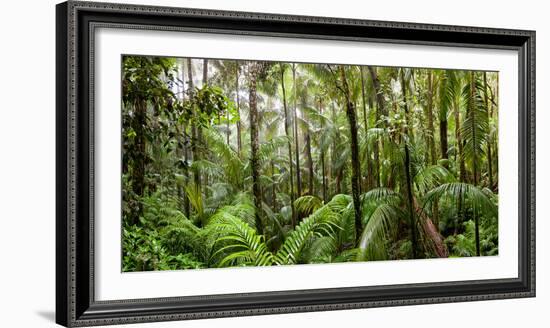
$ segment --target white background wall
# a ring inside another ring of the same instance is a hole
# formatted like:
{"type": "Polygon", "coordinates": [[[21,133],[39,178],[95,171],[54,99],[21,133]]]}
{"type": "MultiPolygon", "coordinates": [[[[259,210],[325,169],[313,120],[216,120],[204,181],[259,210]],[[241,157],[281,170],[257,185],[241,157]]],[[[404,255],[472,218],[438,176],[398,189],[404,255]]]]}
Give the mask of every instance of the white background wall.
{"type": "MultiPolygon", "coordinates": [[[[55,112],[54,108],[55,46],[54,6],[57,1],[48,0],[4,1],[0,10],[0,196],[0,327],[54,327],[55,191],[55,112]]],[[[550,25],[545,1],[490,1],[468,0],[453,1],[389,0],[381,1],[323,0],[307,1],[285,0],[268,1],[248,0],[203,0],[119,1],[124,2],[204,8],[387,20],[526,29],[537,30],[538,141],[537,172],[539,190],[537,200],[537,299],[525,299],[447,304],[296,314],[133,325],[133,327],[214,327],[222,325],[226,327],[336,327],[344,325],[376,327],[418,326],[429,327],[516,327],[526,325],[530,327],[545,327],[549,324],[546,314],[550,304],[550,289],[547,278],[550,274],[548,234],[550,225],[546,217],[550,211],[544,186],[550,183],[547,168],[550,164],[545,145],[550,135],[545,126],[549,119],[549,100],[545,91],[549,89],[550,25]]]]}

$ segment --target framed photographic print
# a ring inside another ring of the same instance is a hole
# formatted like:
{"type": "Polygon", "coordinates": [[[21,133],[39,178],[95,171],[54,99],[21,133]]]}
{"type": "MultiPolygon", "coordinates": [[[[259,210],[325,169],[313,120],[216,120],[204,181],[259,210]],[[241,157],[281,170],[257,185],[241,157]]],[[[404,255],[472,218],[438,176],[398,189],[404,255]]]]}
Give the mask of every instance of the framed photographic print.
{"type": "Polygon", "coordinates": [[[57,5],[57,154],[56,321],[63,326],[81,326],[467,301],[535,296],[535,31],[328,18],[70,1],[57,5]]]}

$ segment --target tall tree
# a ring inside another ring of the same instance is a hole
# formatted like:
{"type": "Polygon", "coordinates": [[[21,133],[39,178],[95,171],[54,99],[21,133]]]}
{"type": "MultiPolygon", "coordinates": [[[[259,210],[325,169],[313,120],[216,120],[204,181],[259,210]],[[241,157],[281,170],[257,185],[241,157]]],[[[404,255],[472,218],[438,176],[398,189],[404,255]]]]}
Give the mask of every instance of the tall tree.
{"type": "MultiPolygon", "coordinates": [[[[377,105],[375,114],[376,126],[378,127],[380,120],[380,116],[386,113],[384,96],[378,76],[376,67],[367,66],[371,77],[371,79],[376,96],[376,101],[377,105]]],[[[380,159],[379,161],[380,153],[379,147],[380,149],[379,141],[375,141],[373,148],[374,158],[374,165],[375,187],[381,186],[380,181],[380,159]]]]}
{"type": "Polygon", "coordinates": [[[239,156],[241,155],[242,149],[241,124],[240,111],[240,96],[239,91],[240,93],[239,83],[240,69],[240,65],[239,61],[235,61],[235,84],[236,102],[236,106],[237,114],[238,118],[236,123],[237,131],[237,147],[239,156]]]}
{"type": "MultiPolygon", "coordinates": [[[[467,99],[467,107],[466,118],[462,130],[465,139],[464,150],[467,157],[472,167],[472,173],[473,183],[476,187],[479,183],[480,175],[481,157],[484,153],[484,145],[487,139],[488,125],[488,120],[486,108],[480,104],[478,89],[479,87],[475,72],[471,71],[468,75],[468,82],[466,86],[468,94],[467,99]]],[[[479,216],[474,212],[475,230],[476,254],[480,256],[479,223],[479,216]]]]}
{"type": "MultiPolygon", "coordinates": [[[[145,128],[147,124],[147,98],[140,96],[139,95],[135,101],[135,118],[133,121],[132,127],[136,133],[135,142],[135,152],[140,155],[134,157],[132,180],[132,187],[134,193],[138,198],[144,196],[145,181],[146,143],[146,133],[145,128]]],[[[137,223],[143,212],[143,205],[139,199],[136,203],[135,210],[133,214],[133,222],[137,223]]]]}
{"type": "Polygon", "coordinates": [[[257,62],[248,62],[249,86],[249,110],[251,145],[251,153],[250,160],[252,175],[252,191],[254,199],[255,211],[255,226],[259,234],[263,234],[263,226],[260,213],[262,209],[262,190],[260,182],[260,170],[259,147],[259,117],[257,105],[257,79],[261,69],[261,64],[257,62]]]}
{"type": "Polygon", "coordinates": [[[285,134],[288,140],[287,142],[288,146],[289,172],[290,198],[291,196],[291,217],[292,227],[296,227],[296,217],[294,204],[295,198],[294,185],[293,164],[292,145],[290,132],[291,126],[290,116],[288,112],[287,103],[286,89],[285,84],[285,65],[279,62],[279,67],[281,83],[283,108],[284,110],[285,122],[284,126],[285,134]]]}
{"type": "MultiPolygon", "coordinates": [[[[362,104],[364,125],[365,137],[368,137],[368,128],[369,130],[368,121],[367,105],[366,88],[364,78],[364,66],[359,66],[360,73],[361,87],[362,104]]],[[[372,188],[371,182],[373,173],[372,170],[372,166],[370,162],[370,156],[369,145],[368,140],[365,144],[365,163],[366,171],[365,169],[366,192],[372,188]]]]}
{"type": "MultiPolygon", "coordinates": [[[[448,80],[447,76],[446,71],[441,71],[440,75],[439,94],[439,129],[440,151],[442,159],[448,159],[448,122],[447,118],[449,105],[449,97],[447,94],[447,90],[448,80]]],[[[446,163],[444,167],[447,167],[446,163]]]]}
{"type": "Polygon", "coordinates": [[[430,152],[430,160],[433,166],[437,163],[437,159],[436,152],[434,136],[435,138],[435,132],[433,114],[434,92],[434,87],[433,74],[431,69],[428,69],[427,76],[427,104],[426,111],[428,122],[428,145],[430,152]]]}
{"type": "MultiPolygon", "coordinates": [[[[193,117],[191,126],[192,132],[192,141],[191,143],[193,162],[199,161],[200,157],[200,152],[199,148],[200,138],[199,127],[197,123],[199,113],[197,113],[195,106],[192,106],[192,115],[193,117]]],[[[188,83],[189,97],[192,98],[195,92],[194,88],[192,59],[187,58],[187,65],[188,83]]],[[[195,187],[200,194],[201,188],[201,174],[200,169],[196,166],[194,166],[194,181],[195,187]]]]}
{"type": "Polygon", "coordinates": [[[403,105],[407,121],[404,127],[404,135],[405,139],[404,144],[404,150],[405,154],[404,158],[405,186],[407,197],[407,207],[411,231],[412,253],[412,258],[417,258],[417,242],[416,221],[414,207],[414,201],[412,188],[411,165],[409,143],[410,142],[409,135],[409,130],[410,122],[408,121],[409,117],[407,90],[407,86],[405,74],[405,69],[401,69],[401,84],[403,100],[403,105]]]}
{"type": "Polygon", "coordinates": [[[358,133],[357,122],[357,118],[354,104],[352,98],[350,87],[347,78],[346,70],[344,66],[340,64],[339,69],[342,86],[341,87],[344,98],[346,110],[346,114],[350,128],[350,138],[352,173],[351,178],[352,198],[353,198],[355,230],[356,234],[356,242],[358,242],[360,238],[362,229],[362,222],[360,196],[360,178],[361,172],[359,158],[358,133]]]}
{"type": "Polygon", "coordinates": [[[447,71],[450,76],[450,83],[449,88],[451,93],[455,125],[455,140],[458,150],[459,172],[459,178],[461,182],[466,182],[466,170],[464,152],[464,146],[462,138],[461,127],[461,110],[463,103],[464,95],[462,79],[457,72],[447,71]]]}
{"type": "Polygon", "coordinates": [[[302,195],[301,182],[300,155],[299,140],[298,120],[297,107],[297,89],[296,76],[297,66],[293,62],[292,67],[293,89],[293,103],[294,125],[294,133],[296,165],[296,175],[297,197],[300,197],[302,195]]]}
{"type": "MultiPolygon", "coordinates": [[[[203,65],[202,86],[203,88],[207,87],[209,82],[208,79],[208,59],[204,59],[203,61],[203,65]]],[[[204,176],[204,184],[205,186],[203,190],[201,186],[201,189],[207,198],[209,195],[209,177],[207,173],[205,173],[204,176]]],[[[203,135],[202,126],[199,125],[197,129],[198,135],[198,139],[201,144],[201,159],[203,158],[203,149],[204,145],[202,144],[203,140],[203,135]]],[[[221,118],[221,112],[218,112],[217,117],[218,115],[218,125],[220,124],[221,118]]],[[[201,107],[200,111],[204,110],[201,107]]]]}
{"type": "MultiPolygon", "coordinates": [[[[487,158],[488,170],[489,188],[492,189],[494,185],[493,180],[493,176],[492,155],[492,151],[491,140],[487,140],[487,158]]],[[[489,103],[489,98],[488,93],[490,88],[487,81],[487,73],[485,72],[483,73],[484,89],[484,103],[485,107],[488,112],[488,121],[492,115],[492,104],[489,103]]]]}
{"type": "Polygon", "coordinates": [[[309,122],[309,118],[307,113],[308,103],[308,87],[306,84],[303,89],[302,100],[302,107],[304,110],[303,119],[304,117],[304,122],[306,126],[305,137],[306,151],[308,171],[308,195],[314,195],[314,177],[313,162],[311,142],[311,138],[309,122]]]}
{"type": "MultiPolygon", "coordinates": [[[[321,169],[322,185],[322,192],[323,202],[326,203],[327,201],[327,181],[325,165],[325,151],[324,147],[320,146],[321,169]]],[[[322,116],[323,112],[323,105],[322,96],[319,95],[319,106],[318,110],[321,116],[322,116]]],[[[322,118],[321,123],[321,131],[325,130],[324,129],[324,121],[322,118]]]]}
{"type": "MultiPolygon", "coordinates": [[[[472,121],[471,124],[476,124],[476,106],[476,85],[475,74],[472,70],[470,73],[470,94],[468,108],[469,115],[469,119],[472,121]]],[[[479,225],[479,216],[474,214],[476,255],[480,257],[480,248],[479,225]]],[[[473,153],[473,184],[477,186],[478,182],[478,158],[479,154],[475,150],[473,153]]],[[[476,128],[472,129],[471,142],[473,143],[477,143],[476,139],[481,137],[476,134],[476,128]]]]}
{"type": "MultiPolygon", "coordinates": [[[[189,165],[189,153],[187,145],[188,145],[187,130],[188,120],[182,120],[184,121],[181,125],[181,131],[178,131],[178,155],[180,158],[183,154],[183,173],[185,184],[188,184],[189,180],[188,163],[189,165]]],[[[184,193],[183,187],[179,186],[178,189],[178,193],[179,199],[183,199],[183,206],[186,217],[190,217],[190,206],[188,197],[184,193]]],[[[181,102],[185,101],[184,93],[185,89],[185,63],[182,59],[181,64],[181,73],[182,89],[181,102]]]]}

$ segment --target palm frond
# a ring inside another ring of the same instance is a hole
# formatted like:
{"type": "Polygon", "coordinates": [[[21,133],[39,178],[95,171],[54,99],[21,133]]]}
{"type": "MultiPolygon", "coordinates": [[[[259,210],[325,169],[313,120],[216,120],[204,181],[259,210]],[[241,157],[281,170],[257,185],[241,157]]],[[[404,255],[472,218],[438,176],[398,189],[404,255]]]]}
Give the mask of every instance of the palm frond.
{"type": "Polygon", "coordinates": [[[377,260],[387,259],[387,254],[385,246],[386,242],[385,237],[393,230],[400,218],[400,211],[393,205],[381,203],[367,219],[366,225],[362,232],[358,247],[357,261],[377,260]]]}
{"type": "Polygon", "coordinates": [[[440,165],[433,165],[425,167],[421,167],[417,172],[413,179],[415,187],[420,193],[422,195],[437,186],[447,182],[452,182],[455,180],[453,175],[444,167],[440,165]]]}
{"type": "Polygon", "coordinates": [[[217,263],[217,267],[236,266],[245,266],[249,265],[262,266],[272,265],[274,261],[272,252],[268,252],[263,236],[257,234],[254,228],[239,218],[226,212],[214,219],[208,226],[209,231],[216,235],[216,239],[213,244],[213,251],[211,256],[211,260],[217,263]]]}
{"type": "Polygon", "coordinates": [[[299,217],[307,217],[323,205],[321,199],[315,196],[308,195],[297,198],[294,202],[295,209],[298,213],[299,217]]]}
{"type": "Polygon", "coordinates": [[[323,236],[332,236],[338,228],[339,215],[331,210],[330,206],[326,205],[319,209],[302,221],[295,228],[287,237],[285,241],[279,250],[275,255],[275,259],[276,263],[281,265],[286,264],[292,264],[299,263],[302,253],[308,242],[311,242],[310,238],[322,237],[323,236]]]}
{"type": "Polygon", "coordinates": [[[470,184],[459,182],[453,182],[451,183],[446,183],[433,189],[426,194],[423,207],[425,208],[435,200],[447,196],[457,201],[469,201],[472,207],[476,212],[481,213],[489,217],[496,217],[498,214],[498,210],[496,204],[478,187],[470,184]]]}

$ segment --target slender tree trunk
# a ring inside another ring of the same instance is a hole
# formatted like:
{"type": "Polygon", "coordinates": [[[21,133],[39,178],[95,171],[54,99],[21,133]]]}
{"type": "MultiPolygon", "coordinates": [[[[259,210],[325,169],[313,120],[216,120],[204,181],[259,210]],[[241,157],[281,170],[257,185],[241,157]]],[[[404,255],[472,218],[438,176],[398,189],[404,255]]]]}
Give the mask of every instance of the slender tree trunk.
{"type": "Polygon", "coordinates": [[[145,182],[145,168],[146,148],[145,127],[147,123],[147,100],[144,98],[138,98],[135,103],[135,117],[133,121],[134,125],[132,127],[136,133],[135,142],[136,155],[133,160],[134,161],[132,169],[132,189],[136,197],[136,201],[133,207],[132,220],[132,224],[139,222],[139,217],[142,217],[143,207],[140,198],[144,196],[145,182]]]}
{"type": "Polygon", "coordinates": [[[208,59],[204,59],[203,62],[203,73],[202,80],[203,86],[207,86],[208,84],[208,59]]]}
{"type": "Polygon", "coordinates": [[[311,137],[309,133],[306,136],[306,146],[308,165],[309,174],[308,179],[308,191],[309,195],[314,195],[314,180],[313,161],[311,151],[311,137]]]}
{"type": "MultiPolygon", "coordinates": [[[[494,145],[494,154],[496,154],[493,159],[494,165],[493,169],[498,178],[498,174],[499,161],[498,152],[498,143],[497,141],[494,145]]],[[[497,100],[493,99],[492,102],[496,106],[498,111],[500,94],[499,93],[499,76],[497,73],[496,78],[496,83],[495,85],[496,91],[493,96],[497,100]]],[[[493,186],[494,190],[498,189],[498,183],[499,185],[498,179],[495,181],[493,186]]],[[[493,114],[492,110],[490,114],[491,118],[493,114]]]]}
{"type": "MultiPolygon", "coordinates": [[[[311,149],[311,138],[309,126],[308,125],[306,132],[305,140],[306,146],[306,150],[308,170],[308,195],[314,195],[314,178],[313,161],[311,149]]],[[[307,108],[307,90],[304,90],[303,108],[307,108]]],[[[306,122],[309,122],[307,114],[307,111],[304,111],[304,118],[306,122]]]]}
{"type": "MultiPolygon", "coordinates": [[[[184,180],[186,185],[188,184],[189,180],[189,172],[188,168],[189,158],[188,148],[187,127],[187,121],[182,126],[182,131],[178,132],[179,138],[179,142],[181,145],[181,150],[183,153],[184,162],[183,169],[184,180]]],[[[183,199],[183,203],[184,213],[187,218],[190,218],[190,207],[189,200],[182,187],[180,185],[178,188],[178,195],[179,199],[183,199]]],[[[181,79],[183,82],[181,97],[182,102],[185,101],[185,63],[184,61],[181,61],[181,79]]],[[[181,154],[178,155],[181,157],[181,154]]],[[[177,148],[180,149],[180,147],[177,148]]]]}
{"type": "MultiPolygon", "coordinates": [[[[434,78],[432,71],[428,69],[428,95],[426,112],[427,112],[429,134],[428,138],[428,142],[430,150],[431,162],[432,166],[437,164],[437,158],[435,142],[435,133],[433,113],[434,95],[435,86],[434,85],[434,78]]],[[[434,225],[439,230],[439,211],[438,200],[434,200],[432,208],[432,217],[434,225]]],[[[445,135],[446,137],[446,130],[445,135]]]]}
{"type": "MultiPolygon", "coordinates": [[[[275,211],[277,209],[276,192],[276,183],[272,183],[271,194],[272,207],[275,211]]],[[[271,177],[272,181],[275,181],[274,177],[275,171],[274,161],[272,160],[270,161],[271,171],[271,177]]]]}
{"type": "MultiPolygon", "coordinates": [[[[376,123],[377,128],[378,126],[381,114],[385,114],[385,102],[384,97],[378,77],[376,68],[367,65],[376,95],[376,100],[377,106],[375,115],[376,123]]],[[[374,163],[375,187],[381,187],[380,178],[380,160],[379,158],[380,154],[379,145],[379,141],[376,141],[373,146],[374,158],[374,163]]]]}
{"type": "Polygon", "coordinates": [[[455,98],[453,108],[454,112],[455,124],[455,136],[456,142],[458,146],[459,174],[459,178],[461,182],[466,182],[466,172],[464,155],[463,144],[461,134],[460,110],[460,106],[455,98]]]}
{"type": "Polygon", "coordinates": [[[346,113],[350,127],[350,133],[352,164],[352,169],[351,184],[355,218],[356,242],[358,242],[360,238],[362,230],[360,195],[360,180],[361,172],[359,158],[358,136],[357,129],[357,120],[354,103],[351,100],[351,95],[344,66],[340,66],[340,75],[342,82],[342,87],[346,103],[346,113]]]}
{"type": "MultiPolygon", "coordinates": [[[[492,159],[492,155],[491,138],[488,138],[487,143],[487,155],[488,169],[489,187],[492,191],[493,187],[493,176],[492,159]]],[[[484,85],[484,100],[486,109],[488,112],[488,123],[490,127],[490,119],[492,116],[492,104],[489,104],[488,97],[488,89],[487,76],[486,72],[483,73],[484,85]]]]}
{"type": "MultiPolygon", "coordinates": [[[[204,59],[203,62],[203,74],[202,79],[203,87],[208,85],[208,59],[204,59]]],[[[207,174],[205,172],[204,177],[204,192],[206,199],[209,195],[209,188],[207,187],[209,184],[209,178],[207,174]]],[[[202,128],[200,125],[198,128],[198,137],[199,141],[203,147],[205,146],[203,143],[203,139],[202,128]]],[[[220,114],[218,111],[218,125],[220,124],[221,118],[220,119],[220,114]]],[[[205,158],[206,160],[205,152],[204,154],[201,150],[201,158],[205,158]]]]}
{"type": "MultiPolygon", "coordinates": [[[[360,66],[361,90],[362,99],[363,117],[364,121],[365,139],[368,135],[368,116],[366,102],[366,96],[364,76],[364,66],[360,66]]],[[[371,181],[372,169],[370,161],[370,156],[368,140],[365,143],[365,167],[366,165],[365,174],[365,185],[366,183],[365,191],[369,191],[372,187],[370,183],[371,181]]]]}
{"type": "Polygon", "coordinates": [[[448,124],[446,117],[442,117],[440,116],[439,126],[440,146],[441,155],[442,159],[448,159],[448,140],[447,136],[448,124]]]}
{"type": "Polygon", "coordinates": [[[292,145],[290,133],[291,124],[287,106],[286,95],[286,91],[284,79],[284,68],[283,64],[279,63],[281,78],[281,84],[283,99],[283,104],[285,119],[285,125],[284,125],[286,137],[288,138],[288,147],[289,169],[289,182],[290,186],[291,206],[291,220],[293,229],[296,225],[296,218],[294,204],[295,198],[294,187],[293,178],[294,180],[293,171],[293,165],[292,160],[293,156],[292,151],[292,145]]]}
{"type": "MultiPolygon", "coordinates": [[[[410,153],[408,144],[409,140],[405,140],[404,147],[405,153],[404,164],[404,168],[406,180],[407,204],[407,208],[409,216],[409,220],[411,227],[411,231],[412,253],[413,259],[417,258],[417,244],[416,221],[414,211],[414,203],[412,187],[412,179],[410,169],[410,153]]],[[[404,72],[402,69],[401,74],[401,79],[403,100],[405,113],[405,117],[407,118],[406,126],[404,129],[404,133],[407,139],[409,138],[409,132],[408,125],[409,127],[408,116],[409,112],[407,98],[407,86],[405,82],[404,72]]]]}
{"type": "MultiPolygon", "coordinates": [[[[444,99],[446,95],[448,87],[448,76],[445,71],[445,75],[441,76],[439,88],[439,95],[440,105],[438,119],[439,117],[439,132],[440,146],[441,158],[448,159],[448,122],[447,118],[448,108],[447,109],[448,104],[444,99]]],[[[446,163],[444,166],[448,167],[446,163]]]]}
{"type": "Polygon", "coordinates": [[[252,191],[254,199],[255,211],[255,226],[259,234],[263,234],[263,227],[261,218],[262,202],[262,189],[260,183],[260,172],[259,147],[259,117],[257,106],[257,79],[259,68],[257,63],[249,63],[249,108],[251,144],[251,158],[250,158],[252,174],[252,191]]]}
{"type": "MultiPolygon", "coordinates": [[[[198,129],[198,125],[196,122],[198,114],[196,113],[194,107],[192,115],[194,117],[194,121],[191,126],[192,134],[192,140],[191,145],[193,162],[197,161],[200,158],[198,145],[200,141],[200,137],[198,129]]],[[[193,98],[194,91],[194,87],[192,67],[192,60],[189,58],[187,58],[187,70],[188,78],[189,94],[190,98],[193,98]]],[[[195,167],[193,174],[194,176],[194,180],[195,188],[198,188],[199,192],[201,191],[201,174],[199,169],[195,167]]]]}
{"type": "MultiPolygon", "coordinates": [[[[322,175],[321,173],[322,179],[322,188],[323,202],[326,203],[327,201],[327,193],[326,178],[325,171],[326,173],[325,166],[325,153],[323,149],[321,149],[321,154],[320,152],[321,160],[321,165],[322,175]]],[[[320,97],[319,99],[319,112],[322,116],[323,110],[322,101],[320,97]]],[[[323,131],[324,127],[323,121],[321,121],[321,131],[322,129],[323,131]]]]}
{"type": "MultiPolygon", "coordinates": [[[[476,91],[475,82],[475,76],[473,70],[470,73],[470,94],[468,108],[470,116],[471,116],[472,124],[475,125],[475,119],[476,121],[475,112],[476,111],[475,104],[476,91]]],[[[480,250],[479,227],[479,217],[476,212],[474,215],[475,231],[475,235],[476,255],[480,257],[480,250]]],[[[478,155],[474,151],[473,158],[473,182],[476,187],[478,183],[478,155]]],[[[475,127],[472,130],[472,137],[474,144],[477,137],[475,127]]]]}
{"type": "MultiPolygon", "coordinates": [[[[186,186],[189,182],[189,170],[188,166],[189,162],[189,151],[187,146],[188,142],[187,136],[186,134],[187,126],[187,122],[183,127],[184,143],[185,145],[183,150],[184,154],[184,159],[185,163],[184,170],[184,177],[186,186]]],[[[180,188],[184,201],[184,212],[187,218],[190,218],[190,206],[189,199],[185,193],[180,188]]]]}
{"type": "Polygon", "coordinates": [[[301,176],[300,163],[299,152],[300,154],[299,141],[298,119],[297,110],[297,97],[296,74],[296,68],[295,64],[292,64],[293,84],[294,100],[293,105],[294,103],[294,131],[295,147],[296,167],[297,189],[297,197],[301,197],[302,193],[301,186],[301,176]]]}
{"type": "Polygon", "coordinates": [[[437,164],[437,160],[435,144],[434,135],[435,137],[435,132],[433,114],[433,99],[434,95],[433,88],[434,90],[433,83],[433,78],[432,71],[428,69],[428,77],[427,75],[428,83],[428,93],[427,106],[426,110],[428,121],[428,131],[429,129],[428,138],[428,144],[430,151],[431,160],[431,164],[433,165],[437,164]]]}
{"type": "MultiPolygon", "coordinates": [[[[336,166],[338,144],[339,138],[337,134],[333,139],[331,153],[331,164],[329,167],[331,173],[331,177],[334,177],[335,181],[335,194],[341,194],[341,169],[337,169],[336,166]]],[[[331,103],[331,116],[332,122],[336,122],[337,119],[335,103],[331,103]]],[[[330,183],[330,178],[329,181],[330,183]]]]}
{"type": "Polygon", "coordinates": [[[238,62],[236,62],[236,72],[235,76],[236,94],[236,103],[237,113],[238,119],[236,124],[237,128],[237,147],[239,156],[241,155],[242,149],[241,125],[240,109],[240,105],[239,84],[239,76],[240,66],[238,62]]]}

